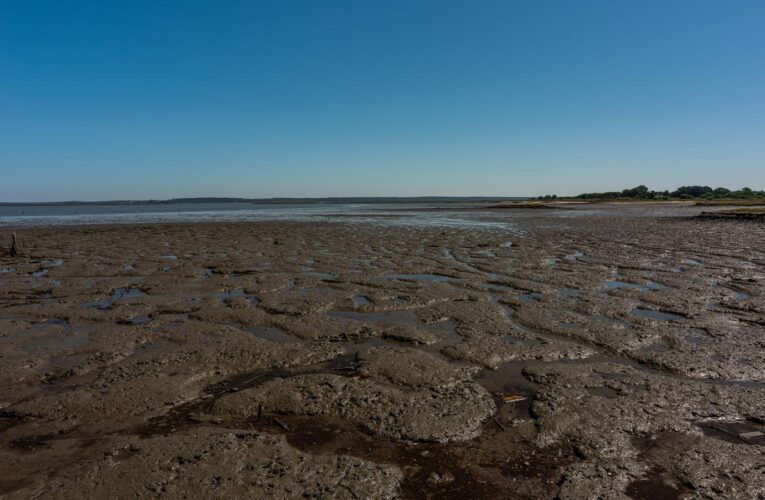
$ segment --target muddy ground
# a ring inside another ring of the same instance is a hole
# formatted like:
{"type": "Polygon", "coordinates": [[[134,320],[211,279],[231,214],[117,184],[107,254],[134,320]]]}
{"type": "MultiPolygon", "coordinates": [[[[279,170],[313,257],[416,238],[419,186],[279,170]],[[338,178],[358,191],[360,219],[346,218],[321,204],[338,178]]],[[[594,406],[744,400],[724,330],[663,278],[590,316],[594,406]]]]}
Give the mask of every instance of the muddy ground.
{"type": "Polygon", "coordinates": [[[597,212],[573,207],[570,213],[485,214],[486,222],[512,221],[512,225],[447,227],[314,222],[207,223],[18,228],[23,255],[0,257],[0,492],[3,498],[251,497],[266,498],[764,498],[765,490],[765,227],[761,223],[696,219],[689,209],[642,207],[597,212]]]}

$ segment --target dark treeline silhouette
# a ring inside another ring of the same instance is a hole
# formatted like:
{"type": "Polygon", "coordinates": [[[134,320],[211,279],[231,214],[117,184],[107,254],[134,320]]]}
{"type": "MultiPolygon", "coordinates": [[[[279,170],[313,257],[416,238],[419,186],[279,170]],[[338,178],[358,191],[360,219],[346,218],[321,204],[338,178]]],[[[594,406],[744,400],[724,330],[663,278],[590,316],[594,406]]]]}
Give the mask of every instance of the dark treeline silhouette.
{"type": "MultiPolygon", "coordinates": [[[[765,198],[765,191],[756,191],[746,187],[736,191],[721,187],[715,188],[707,186],[683,186],[673,191],[657,191],[649,190],[644,184],[633,188],[620,191],[593,193],[585,193],[572,197],[573,199],[596,200],[623,199],[667,200],[684,199],[748,199],[765,198]]],[[[554,200],[559,198],[555,195],[546,195],[538,197],[539,200],[554,200]]]]}

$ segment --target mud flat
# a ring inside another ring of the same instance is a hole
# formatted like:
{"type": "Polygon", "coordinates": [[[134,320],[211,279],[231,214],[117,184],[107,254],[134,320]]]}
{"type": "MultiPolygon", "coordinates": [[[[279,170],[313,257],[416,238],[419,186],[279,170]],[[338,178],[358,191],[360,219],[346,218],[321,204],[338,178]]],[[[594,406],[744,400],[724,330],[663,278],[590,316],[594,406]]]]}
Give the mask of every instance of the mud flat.
{"type": "Polygon", "coordinates": [[[765,221],[765,207],[760,207],[753,208],[742,208],[730,210],[723,210],[702,212],[699,216],[700,218],[724,220],[738,220],[765,221]]]}
{"type": "Polygon", "coordinates": [[[551,211],[495,211],[471,215],[490,223],[456,227],[314,222],[207,223],[16,228],[22,255],[0,257],[0,493],[5,498],[251,497],[266,498],[763,498],[765,484],[765,226],[696,219],[701,210],[667,205],[551,211]]]}

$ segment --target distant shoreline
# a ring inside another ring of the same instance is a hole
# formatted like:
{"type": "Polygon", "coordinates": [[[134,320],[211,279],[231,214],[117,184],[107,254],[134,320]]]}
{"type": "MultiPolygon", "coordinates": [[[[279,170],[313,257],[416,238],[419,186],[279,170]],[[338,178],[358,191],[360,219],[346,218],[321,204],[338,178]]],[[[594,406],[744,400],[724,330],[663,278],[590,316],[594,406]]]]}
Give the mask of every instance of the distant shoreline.
{"type": "Polygon", "coordinates": [[[268,205],[279,204],[350,204],[435,203],[458,203],[475,202],[496,203],[512,201],[524,201],[532,199],[532,197],[482,197],[478,196],[454,197],[425,196],[421,197],[342,197],[320,198],[249,198],[177,198],[165,200],[119,200],[97,201],[67,201],[45,202],[0,202],[0,206],[114,206],[137,205],[163,205],[213,203],[239,203],[268,205]]]}

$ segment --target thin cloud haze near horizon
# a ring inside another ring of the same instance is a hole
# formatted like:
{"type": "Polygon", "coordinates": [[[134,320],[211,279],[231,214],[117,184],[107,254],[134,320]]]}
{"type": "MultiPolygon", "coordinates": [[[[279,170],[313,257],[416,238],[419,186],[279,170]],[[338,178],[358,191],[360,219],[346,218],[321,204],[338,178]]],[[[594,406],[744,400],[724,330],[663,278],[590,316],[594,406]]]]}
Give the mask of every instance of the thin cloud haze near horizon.
{"type": "Polygon", "coordinates": [[[305,0],[260,2],[0,2],[0,201],[139,199],[205,196],[279,197],[367,196],[518,196],[616,190],[643,184],[659,191],[689,184],[765,188],[765,5],[762,1],[591,1],[569,2],[454,1],[318,2],[305,0]]]}

